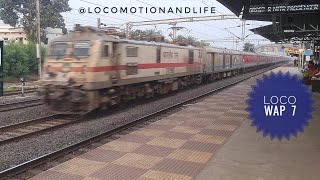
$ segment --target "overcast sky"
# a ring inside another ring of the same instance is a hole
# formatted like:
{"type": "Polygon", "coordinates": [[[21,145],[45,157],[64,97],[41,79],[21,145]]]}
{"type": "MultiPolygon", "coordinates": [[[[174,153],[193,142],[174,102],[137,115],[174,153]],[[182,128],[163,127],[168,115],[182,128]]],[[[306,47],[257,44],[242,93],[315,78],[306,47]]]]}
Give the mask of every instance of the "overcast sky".
{"type": "MultiPolygon", "coordinates": [[[[72,29],[75,24],[97,26],[97,18],[101,18],[101,21],[106,24],[114,24],[121,25],[129,21],[140,21],[161,19],[176,18],[195,16],[204,16],[226,14],[234,14],[215,0],[111,0],[69,0],[69,4],[72,9],[72,11],[63,14],[68,29],[72,29]],[[81,14],[78,12],[79,8],[91,8],[98,7],[145,7],[149,8],[153,6],[158,7],[170,7],[174,8],[179,7],[194,7],[196,8],[208,6],[216,7],[216,13],[214,14],[209,13],[195,14],[191,13],[187,14],[150,14],[152,13],[144,14],[137,13],[135,14],[122,14],[118,13],[114,14],[112,13],[106,14],[102,12],[99,14],[94,13],[92,14],[87,13],[81,14]]],[[[240,38],[241,36],[241,27],[232,28],[241,24],[241,20],[221,20],[219,21],[210,21],[179,23],[177,26],[185,27],[185,29],[178,32],[178,35],[189,35],[193,36],[199,40],[216,40],[228,38],[230,39],[234,36],[230,33],[222,29],[227,28],[240,38]]],[[[133,27],[133,29],[152,29],[161,30],[165,36],[168,36],[170,32],[170,25],[162,24],[164,25],[148,26],[143,26],[133,27]]],[[[246,27],[246,35],[253,34],[248,30],[266,24],[265,22],[247,21],[246,24],[251,24],[246,27]]],[[[233,42],[215,42],[212,46],[224,47],[232,49],[233,47],[233,42]]],[[[263,39],[260,35],[251,35],[246,39],[263,39]]],[[[259,44],[268,44],[268,41],[260,41],[259,44]]],[[[257,40],[252,42],[253,43],[258,44],[257,40]]],[[[124,24],[121,28],[125,28],[124,24]]]]}

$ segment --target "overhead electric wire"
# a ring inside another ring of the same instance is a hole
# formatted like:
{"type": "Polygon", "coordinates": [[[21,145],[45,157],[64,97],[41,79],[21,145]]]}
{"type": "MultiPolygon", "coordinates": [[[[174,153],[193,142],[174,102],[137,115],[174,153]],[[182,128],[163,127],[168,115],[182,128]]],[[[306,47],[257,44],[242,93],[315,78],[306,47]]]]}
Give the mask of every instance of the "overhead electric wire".
{"type": "MultiPolygon", "coordinates": [[[[197,23],[203,24],[217,29],[223,30],[224,29],[214,26],[212,26],[212,25],[201,22],[194,21],[197,23]]],[[[154,7],[154,5],[150,4],[140,0],[135,0],[137,1],[150,6],[154,7]]],[[[187,18],[187,17],[174,13],[173,12],[174,15],[179,16],[183,18],[187,18]]]]}
{"type": "MultiPolygon", "coordinates": [[[[222,29],[211,25],[201,22],[194,21],[197,23],[203,24],[217,29],[222,30],[224,29],[222,29]]],[[[150,6],[154,7],[154,5],[144,2],[140,0],[135,0],[137,1],[150,6]]],[[[195,32],[199,34],[203,34],[209,36],[213,36],[202,32],[201,32],[193,30],[191,31],[195,32]]],[[[183,18],[187,18],[186,17],[175,13],[173,13],[174,15],[179,16],[183,18]]]]}

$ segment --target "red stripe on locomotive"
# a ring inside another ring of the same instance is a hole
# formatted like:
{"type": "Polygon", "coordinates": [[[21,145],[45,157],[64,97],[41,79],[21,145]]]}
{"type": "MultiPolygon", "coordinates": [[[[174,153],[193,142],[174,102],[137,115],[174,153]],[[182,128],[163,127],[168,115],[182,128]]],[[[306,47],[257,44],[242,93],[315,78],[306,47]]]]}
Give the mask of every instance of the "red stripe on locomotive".
{"type": "MultiPolygon", "coordinates": [[[[138,64],[138,69],[154,69],[159,68],[178,67],[182,67],[199,66],[203,64],[199,62],[194,62],[193,64],[185,63],[162,63],[144,64],[138,64]]],[[[86,72],[104,72],[109,71],[124,70],[128,69],[126,65],[121,65],[119,66],[104,66],[92,67],[88,67],[86,68],[86,72]]],[[[62,71],[63,67],[50,67],[52,66],[48,67],[48,71],[55,72],[57,72],[62,71]]],[[[70,67],[70,72],[81,72],[83,71],[83,67],[70,67]]]]}

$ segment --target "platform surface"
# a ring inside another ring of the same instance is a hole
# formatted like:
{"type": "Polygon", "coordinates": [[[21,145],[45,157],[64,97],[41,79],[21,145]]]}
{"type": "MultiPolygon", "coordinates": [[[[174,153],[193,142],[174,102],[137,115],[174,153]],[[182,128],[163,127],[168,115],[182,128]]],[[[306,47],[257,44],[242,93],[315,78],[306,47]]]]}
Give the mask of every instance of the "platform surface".
{"type": "MultiPolygon", "coordinates": [[[[32,178],[34,180],[44,180],[48,179],[63,180],[83,179],[88,180],[110,179],[129,180],[138,179],[142,180],[153,179],[164,179],[168,180],[181,179],[240,180],[259,180],[274,179],[278,180],[305,179],[320,179],[320,121],[320,95],[314,95],[315,107],[318,111],[313,113],[313,120],[311,120],[310,126],[305,128],[305,133],[299,134],[298,138],[280,142],[263,137],[255,131],[255,127],[251,127],[245,110],[246,106],[247,93],[251,90],[251,85],[255,84],[257,78],[252,78],[211,96],[200,102],[188,105],[182,110],[128,134],[77,157],[50,169],[32,178]]],[[[282,67],[273,71],[289,71],[299,73],[294,67],[282,67]]]]}

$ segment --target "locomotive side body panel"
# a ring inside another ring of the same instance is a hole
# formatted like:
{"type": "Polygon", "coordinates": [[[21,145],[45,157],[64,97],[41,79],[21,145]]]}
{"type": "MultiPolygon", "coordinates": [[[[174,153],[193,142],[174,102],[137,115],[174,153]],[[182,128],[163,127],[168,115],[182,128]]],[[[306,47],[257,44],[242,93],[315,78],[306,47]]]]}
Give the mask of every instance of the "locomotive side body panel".
{"type": "Polygon", "coordinates": [[[202,50],[195,48],[184,48],[164,46],[158,45],[150,45],[127,43],[119,43],[118,48],[121,53],[118,60],[118,69],[120,76],[120,78],[116,85],[121,85],[142,82],[158,80],[169,78],[175,78],[183,76],[198,74],[203,73],[202,66],[202,50]]]}
{"type": "Polygon", "coordinates": [[[114,64],[112,52],[112,44],[111,42],[99,41],[94,41],[94,42],[91,48],[91,52],[93,52],[90,56],[88,61],[88,65],[85,67],[83,67],[86,74],[87,81],[86,82],[84,86],[84,89],[90,90],[111,87],[112,85],[112,78],[113,78],[116,71],[114,68],[114,64]]]}

